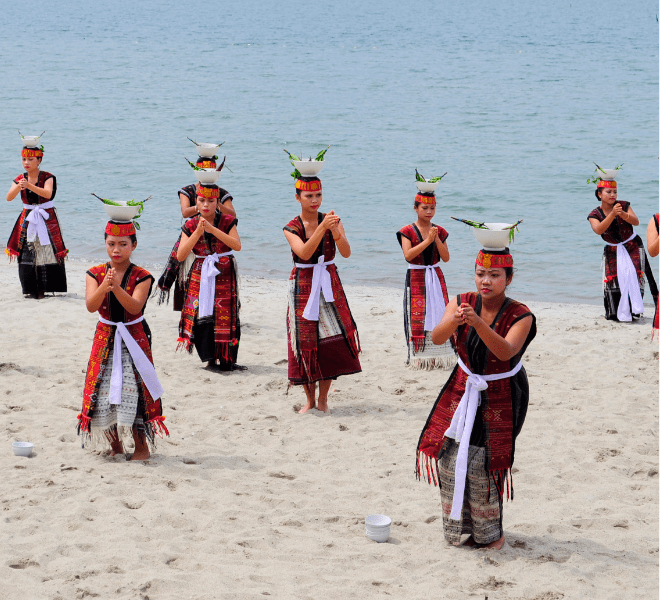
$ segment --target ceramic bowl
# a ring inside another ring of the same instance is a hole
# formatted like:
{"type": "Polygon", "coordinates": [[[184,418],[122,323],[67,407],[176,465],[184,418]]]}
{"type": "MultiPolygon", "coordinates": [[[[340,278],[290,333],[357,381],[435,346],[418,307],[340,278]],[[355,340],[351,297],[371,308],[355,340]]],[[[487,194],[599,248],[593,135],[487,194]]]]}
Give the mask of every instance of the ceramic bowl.
{"type": "Polygon", "coordinates": [[[472,228],[475,236],[485,250],[502,250],[509,245],[509,230],[503,228],[512,226],[511,224],[503,223],[483,223],[489,229],[472,228]]]}
{"type": "Polygon", "coordinates": [[[431,183],[427,182],[416,181],[416,184],[419,191],[425,193],[429,193],[434,192],[440,182],[431,183]]]}
{"type": "Polygon", "coordinates": [[[293,161],[295,168],[300,172],[302,176],[307,177],[313,177],[317,175],[322,169],[324,165],[324,161],[306,160],[300,161],[293,161]]]}
{"type": "Polygon", "coordinates": [[[23,136],[21,139],[23,146],[32,148],[33,147],[37,147],[39,144],[39,140],[41,136],[23,136]]]}
{"type": "Polygon", "coordinates": [[[204,169],[200,171],[195,170],[195,174],[199,182],[205,185],[209,185],[214,184],[219,178],[222,173],[213,169],[204,169]]]}
{"type": "Polygon", "coordinates": [[[103,205],[110,219],[118,221],[129,221],[138,214],[140,206],[127,206],[125,202],[119,202],[120,206],[109,205],[104,203],[103,205]]]}
{"type": "Polygon", "coordinates": [[[12,447],[14,454],[18,456],[30,456],[33,450],[33,444],[29,442],[13,442],[12,447]]]}
{"type": "Polygon", "coordinates": [[[196,145],[199,156],[204,157],[211,157],[217,154],[217,152],[220,147],[221,146],[217,144],[204,143],[196,145]]]}
{"type": "Polygon", "coordinates": [[[617,177],[618,171],[614,169],[603,169],[602,171],[598,169],[596,169],[596,175],[601,177],[602,179],[607,180],[613,180],[617,177]]]}

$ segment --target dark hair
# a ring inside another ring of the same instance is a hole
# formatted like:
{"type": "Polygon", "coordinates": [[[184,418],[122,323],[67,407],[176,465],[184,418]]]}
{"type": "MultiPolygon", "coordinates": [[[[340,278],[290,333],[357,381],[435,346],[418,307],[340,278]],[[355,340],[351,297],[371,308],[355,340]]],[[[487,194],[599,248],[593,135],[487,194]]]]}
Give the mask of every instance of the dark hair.
{"type": "MultiPolygon", "coordinates": [[[[128,236],[131,241],[131,243],[135,243],[137,242],[137,238],[136,234],[130,234],[132,235],[128,236]]],[[[113,220],[109,220],[109,223],[116,224],[123,224],[126,222],[117,221],[113,220]]],[[[104,234],[104,240],[106,240],[109,234],[105,233],[104,234]]]]}
{"type": "MultiPolygon", "coordinates": [[[[303,177],[297,178],[301,181],[306,182],[312,182],[317,181],[321,182],[319,178],[315,176],[311,177],[303,177]]],[[[295,192],[297,196],[300,196],[301,191],[305,191],[297,188],[296,187],[295,192]]]]}

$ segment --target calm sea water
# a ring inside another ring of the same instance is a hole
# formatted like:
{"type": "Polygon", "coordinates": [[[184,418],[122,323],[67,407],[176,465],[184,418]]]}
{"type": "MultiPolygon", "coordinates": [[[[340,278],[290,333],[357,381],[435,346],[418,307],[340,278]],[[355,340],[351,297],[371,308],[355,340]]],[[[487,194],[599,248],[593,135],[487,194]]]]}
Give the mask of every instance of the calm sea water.
{"type": "MultiPolygon", "coordinates": [[[[238,262],[243,273],[284,279],[292,263],[281,227],[298,213],[285,147],[309,155],[332,143],[323,173],[325,211],[332,208],[343,218],[354,256],[338,262],[344,282],[402,286],[406,266],[395,237],[396,230],[413,219],[414,167],[429,177],[449,171],[438,190],[437,222],[448,230],[451,261],[443,268],[451,294],[473,288],[472,269],[478,245],[471,231],[449,216],[491,221],[525,220],[512,247],[518,269],[512,295],[524,299],[601,302],[600,243],[585,218],[597,203],[587,179],[595,161],[607,168],[623,162],[619,198],[631,201],[641,221],[638,231],[643,235],[651,215],[658,210],[658,42],[657,3],[638,1],[483,2],[408,3],[380,1],[317,3],[245,1],[231,5],[145,0],[95,4],[65,1],[4,4],[0,35],[0,164],[6,187],[21,170],[19,128],[26,136],[46,130],[44,167],[58,176],[57,206],[72,259],[102,261],[105,212],[89,192],[120,200],[153,196],[144,214],[134,261],[158,271],[175,240],[181,222],[177,189],[196,180],[182,157],[195,158],[195,148],[186,138],[226,143],[227,167],[218,183],[234,194],[243,246],[238,262]]],[[[0,204],[0,239],[6,240],[19,210],[18,202],[0,204]]]]}

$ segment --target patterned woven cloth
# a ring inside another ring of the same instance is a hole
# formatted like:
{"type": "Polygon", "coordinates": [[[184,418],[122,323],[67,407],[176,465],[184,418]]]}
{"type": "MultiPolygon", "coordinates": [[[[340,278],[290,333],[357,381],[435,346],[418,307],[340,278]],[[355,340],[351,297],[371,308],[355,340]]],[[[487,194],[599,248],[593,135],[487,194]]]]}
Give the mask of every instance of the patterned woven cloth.
{"type": "MultiPolygon", "coordinates": [[[[455,355],[455,335],[443,345],[435,346],[431,338],[431,332],[424,329],[426,313],[426,270],[409,269],[406,274],[404,294],[404,329],[408,350],[407,365],[413,369],[422,369],[429,370],[437,368],[450,369],[456,364],[455,355]]],[[[432,244],[409,262],[411,264],[429,266],[437,264],[440,260],[439,252],[436,244],[432,244]]],[[[407,238],[411,243],[411,247],[415,247],[424,241],[421,233],[414,223],[403,227],[397,234],[398,241],[402,246],[402,237],[407,238]]],[[[445,305],[448,303],[448,295],[444,276],[440,267],[435,267],[435,272],[440,282],[445,305]]],[[[449,235],[445,229],[437,225],[431,225],[438,228],[438,237],[441,242],[445,242],[449,235]]]]}
{"type": "MultiPolygon", "coordinates": [[[[361,371],[358,357],[360,350],[359,336],[335,264],[328,265],[327,270],[330,275],[334,302],[328,304],[322,296],[320,306],[326,304],[324,308],[320,309],[319,321],[307,320],[302,316],[311,292],[313,272],[313,268],[299,268],[294,265],[290,278],[291,282],[289,308],[287,312],[287,328],[289,344],[295,364],[295,369],[290,364],[289,379],[294,384],[305,383],[334,378],[340,375],[361,371]],[[339,330],[339,343],[323,346],[318,329],[329,325],[339,330]],[[333,318],[321,320],[322,311],[329,311],[333,318]]],[[[326,262],[335,259],[336,245],[331,233],[328,229],[313,255],[305,261],[292,252],[294,263],[315,264],[322,255],[326,262]]],[[[300,237],[303,242],[307,241],[303,220],[298,216],[289,222],[283,229],[300,237]]],[[[322,222],[326,214],[318,212],[318,223],[322,222]]]]}
{"type": "MultiPolygon", "coordinates": [[[[510,470],[514,460],[515,440],[523,425],[529,398],[529,390],[524,366],[515,376],[490,382],[487,389],[481,392],[481,400],[469,444],[486,448],[484,466],[487,473],[493,476],[500,498],[510,489],[510,470]]],[[[467,374],[457,365],[441,391],[422,431],[417,449],[416,476],[438,485],[438,460],[445,452],[450,440],[444,436],[466,388],[467,374]]],[[[508,372],[519,363],[527,347],[536,335],[536,320],[526,306],[507,298],[491,326],[498,335],[505,337],[514,324],[527,316],[533,316],[533,324],[521,351],[508,361],[501,361],[491,353],[472,327],[460,326],[457,332],[457,353],[472,373],[482,375],[508,372]]],[[[474,292],[457,296],[458,304],[469,303],[478,315],[481,311],[481,297],[474,292]]]]}
{"type": "MultiPolygon", "coordinates": [[[[114,342],[116,327],[98,321],[96,328],[85,381],[82,410],[78,417],[78,433],[83,435],[83,439],[91,441],[92,435],[91,424],[94,417],[101,384],[104,379],[114,342]]],[[[133,365],[134,377],[129,387],[136,386],[138,397],[138,411],[135,417],[142,420],[148,441],[153,446],[156,435],[169,434],[163,422],[165,418],[162,414],[161,399],[153,399],[133,365]]],[[[98,312],[101,317],[114,322],[131,322],[143,316],[146,305],[139,314],[131,314],[126,312],[110,291],[106,296],[98,312]]],[[[148,279],[153,284],[153,278],[149,272],[135,265],[130,264],[120,285],[127,293],[132,294],[138,284],[148,279]]],[[[126,327],[130,334],[153,364],[149,331],[147,323],[143,321],[126,327]]],[[[91,268],[87,273],[101,285],[110,266],[108,263],[91,268]]],[[[107,426],[112,429],[111,423],[107,426]]]]}
{"type": "MultiPolygon", "coordinates": [[[[190,353],[195,347],[202,361],[218,360],[226,364],[235,364],[240,338],[240,307],[236,261],[233,256],[221,257],[215,265],[219,272],[215,279],[214,315],[198,320],[200,283],[202,266],[205,257],[216,253],[221,254],[231,250],[228,246],[209,233],[204,233],[194,246],[192,252],[196,257],[189,273],[185,289],[185,299],[181,312],[179,327],[178,348],[183,348],[190,353]]],[[[213,226],[228,234],[237,224],[237,218],[216,211],[213,226]]],[[[201,217],[196,216],[186,222],[181,229],[189,237],[195,230],[201,217]]]]}
{"type": "MultiPolygon", "coordinates": [[[[617,249],[613,246],[604,246],[602,266],[603,270],[603,291],[605,312],[607,320],[617,320],[617,313],[621,295],[617,275],[617,249]]],[[[637,273],[641,295],[644,296],[645,282],[645,274],[652,294],[657,303],[658,293],[657,286],[647,258],[641,237],[638,235],[624,245],[630,256],[637,273]]],[[[634,232],[632,225],[617,216],[601,236],[603,240],[609,244],[618,244],[630,238],[634,232]]],[[[606,217],[600,206],[595,208],[587,217],[602,222],[606,217]]],[[[627,212],[630,202],[620,202],[622,209],[627,212]]]]}

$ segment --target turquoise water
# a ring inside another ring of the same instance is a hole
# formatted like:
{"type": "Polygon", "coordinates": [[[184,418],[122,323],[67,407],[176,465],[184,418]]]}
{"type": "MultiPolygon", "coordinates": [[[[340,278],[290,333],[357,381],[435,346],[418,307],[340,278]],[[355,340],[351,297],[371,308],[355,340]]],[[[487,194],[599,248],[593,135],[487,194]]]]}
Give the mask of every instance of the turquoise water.
{"type": "MultiPolygon", "coordinates": [[[[182,157],[194,158],[195,149],[185,136],[201,141],[226,141],[227,166],[219,182],[234,195],[243,247],[238,260],[242,273],[284,279],[292,264],[281,227],[297,213],[289,164],[282,147],[309,155],[332,143],[323,173],[325,211],[332,208],[342,217],[354,254],[348,261],[338,260],[344,282],[402,286],[405,266],[394,232],[413,219],[414,167],[429,177],[449,171],[439,188],[436,222],[448,229],[451,260],[444,268],[450,295],[473,287],[471,271],[478,246],[471,232],[449,215],[488,221],[525,220],[512,248],[518,270],[512,294],[518,298],[601,302],[600,239],[593,234],[585,217],[597,203],[587,179],[595,161],[607,168],[623,162],[619,198],[630,201],[642,221],[636,230],[643,235],[651,215],[658,210],[658,42],[657,3],[586,2],[432,3],[360,2],[310,3],[246,1],[235,5],[121,0],[97,5],[79,1],[44,3],[5,3],[0,33],[0,163],[7,188],[21,169],[17,128],[27,135],[46,130],[44,167],[58,176],[57,204],[65,238],[74,259],[102,261],[105,213],[90,192],[118,200],[153,196],[144,215],[135,262],[159,270],[176,238],[180,220],[177,189],[196,180],[182,157]]],[[[0,204],[0,239],[5,242],[19,209],[18,202],[0,204]]]]}

